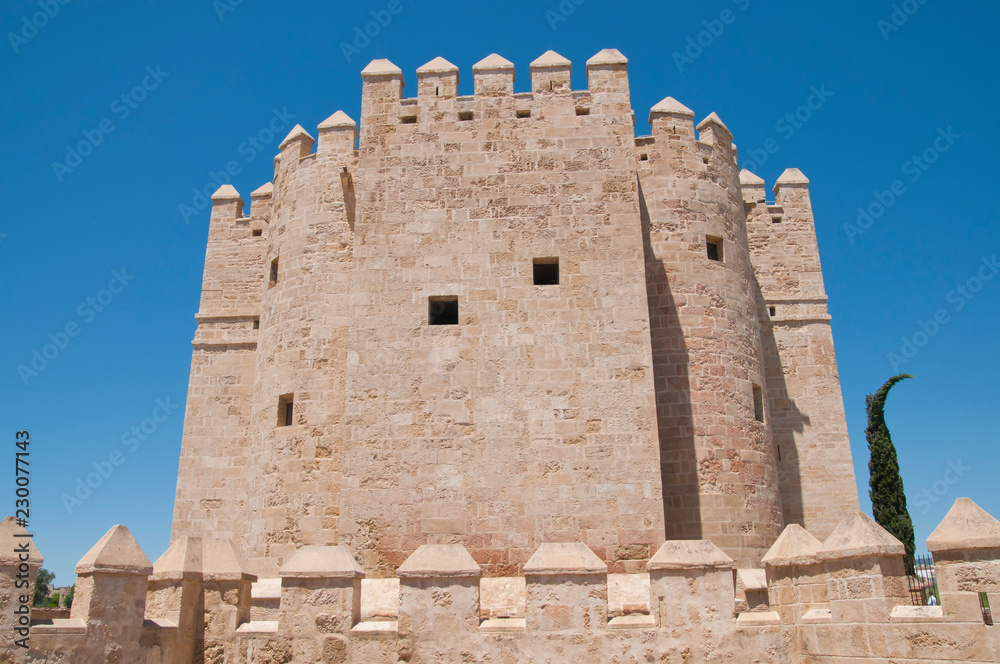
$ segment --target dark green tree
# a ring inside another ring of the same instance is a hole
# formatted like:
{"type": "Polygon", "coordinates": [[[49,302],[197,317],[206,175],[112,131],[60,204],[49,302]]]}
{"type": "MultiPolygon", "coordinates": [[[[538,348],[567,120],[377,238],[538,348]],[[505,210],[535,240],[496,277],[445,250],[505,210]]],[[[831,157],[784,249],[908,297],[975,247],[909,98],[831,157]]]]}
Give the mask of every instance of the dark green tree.
{"type": "Polygon", "coordinates": [[[914,529],[908,510],[896,449],[892,442],[884,417],[884,407],[890,389],[899,382],[913,377],[907,373],[891,377],[874,395],[866,395],[866,401],[868,422],[866,436],[870,453],[869,469],[870,473],[870,496],[875,521],[904,544],[909,560],[915,555],[914,529]]]}
{"type": "Polygon", "coordinates": [[[64,595],[63,600],[63,607],[67,609],[71,609],[75,591],[75,585],[69,587],[68,592],[64,595]]]}
{"type": "Polygon", "coordinates": [[[33,606],[40,607],[46,606],[50,593],[49,584],[54,580],[55,575],[44,568],[39,569],[35,582],[34,591],[33,606]]]}

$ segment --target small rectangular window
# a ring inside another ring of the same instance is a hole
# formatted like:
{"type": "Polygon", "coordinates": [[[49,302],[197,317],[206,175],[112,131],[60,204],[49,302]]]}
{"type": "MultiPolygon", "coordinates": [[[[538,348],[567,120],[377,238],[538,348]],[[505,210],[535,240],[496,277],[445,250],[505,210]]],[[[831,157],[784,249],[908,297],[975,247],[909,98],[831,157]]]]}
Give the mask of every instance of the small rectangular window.
{"type": "Polygon", "coordinates": [[[775,216],[771,218],[772,223],[777,224],[777,223],[781,223],[781,217],[779,216],[775,216]]]}
{"type": "Polygon", "coordinates": [[[255,237],[261,237],[262,235],[262,229],[253,229],[252,232],[252,236],[255,237]]]}
{"type": "Polygon", "coordinates": [[[531,118],[531,109],[520,109],[516,111],[516,118],[531,118]]]}
{"type": "Polygon", "coordinates": [[[774,317],[776,314],[776,307],[774,306],[769,306],[768,309],[769,316],[774,317]]]}
{"type": "Polygon", "coordinates": [[[407,116],[401,116],[401,124],[415,124],[417,121],[417,115],[409,115],[407,116]]]}
{"type": "Polygon", "coordinates": [[[558,258],[535,258],[533,261],[533,282],[535,286],[546,285],[559,285],[559,267],[558,258]]]}
{"type": "Polygon", "coordinates": [[[458,306],[458,297],[447,296],[445,297],[433,297],[429,298],[428,310],[429,314],[428,321],[429,325],[458,325],[459,321],[458,306]]]}
{"type": "Polygon", "coordinates": [[[473,120],[474,116],[474,111],[460,111],[458,114],[459,121],[469,121],[473,120]]]}
{"type": "Polygon", "coordinates": [[[585,116],[590,114],[590,107],[576,107],[576,116],[585,116]]]}
{"type": "Polygon", "coordinates": [[[710,260],[722,262],[724,260],[723,245],[723,241],[721,238],[708,236],[706,240],[707,255],[710,260]]]}
{"type": "Polygon", "coordinates": [[[272,260],[270,267],[269,280],[269,287],[272,287],[276,285],[278,281],[278,268],[279,262],[277,257],[272,260]]]}
{"type": "Polygon", "coordinates": [[[252,328],[256,330],[260,328],[260,322],[259,318],[255,318],[252,322],[252,328]]]}
{"type": "Polygon", "coordinates": [[[753,385],[753,398],[755,419],[759,422],[764,422],[764,409],[762,388],[757,385],[753,385]]]}
{"type": "Polygon", "coordinates": [[[286,394],[279,397],[278,410],[278,427],[291,426],[294,424],[294,394],[286,394]]]}
{"type": "Polygon", "coordinates": [[[646,153],[641,153],[640,156],[640,160],[643,161],[648,161],[648,154],[646,153]]]}

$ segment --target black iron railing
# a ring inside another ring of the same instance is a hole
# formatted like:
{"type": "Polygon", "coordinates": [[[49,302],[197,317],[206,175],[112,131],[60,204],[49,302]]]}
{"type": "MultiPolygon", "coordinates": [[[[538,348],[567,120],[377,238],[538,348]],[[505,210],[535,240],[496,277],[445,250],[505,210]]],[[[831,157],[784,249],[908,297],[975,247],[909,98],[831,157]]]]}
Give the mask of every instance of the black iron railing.
{"type": "Polygon", "coordinates": [[[936,605],[940,603],[936,574],[933,558],[930,554],[907,557],[906,564],[908,588],[912,604],[916,606],[936,605]]]}

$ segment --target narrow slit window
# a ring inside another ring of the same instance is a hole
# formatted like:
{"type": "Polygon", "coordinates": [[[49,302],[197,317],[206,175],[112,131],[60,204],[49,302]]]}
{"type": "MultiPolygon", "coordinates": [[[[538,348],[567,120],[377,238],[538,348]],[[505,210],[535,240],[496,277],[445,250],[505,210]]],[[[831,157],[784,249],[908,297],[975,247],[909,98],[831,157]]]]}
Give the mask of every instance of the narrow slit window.
{"type": "Polygon", "coordinates": [[[706,243],[707,255],[710,260],[722,262],[724,260],[723,245],[723,241],[721,238],[708,236],[706,239],[706,243]]]}
{"type": "Polygon", "coordinates": [[[270,265],[269,282],[269,287],[272,287],[276,285],[278,281],[278,274],[279,260],[277,257],[272,260],[270,265]]]}
{"type": "Polygon", "coordinates": [[[474,111],[460,111],[458,114],[459,121],[469,121],[473,120],[474,116],[474,111]]]}
{"type": "Polygon", "coordinates": [[[428,321],[429,325],[458,325],[459,321],[458,297],[433,297],[429,299],[428,308],[428,321]]]}
{"type": "Polygon", "coordinates": [[[769,306],[768,309],[769,316],[774,317],[776,314],[776,307],[774,306],[769,306]]]}
{"type": "Polygon", "coordinates": [[[764,409],[762,388],[754,383],[753,388],[753,395],[754,413],[755,419],[759,422],[764,422],[764,409]]]}
{"type": "Polygon", "coordinates": [[[278,427],[292,426],[294,423],[294,395],[290,393],[279,397],[278,410],[278,427]]]}
{"type": "Polygon", "coordinates": [[[533,261],[533,282],[535,286],[550,285],[559,285],[559,265],[558,258],[535,258],[533,261]]]}

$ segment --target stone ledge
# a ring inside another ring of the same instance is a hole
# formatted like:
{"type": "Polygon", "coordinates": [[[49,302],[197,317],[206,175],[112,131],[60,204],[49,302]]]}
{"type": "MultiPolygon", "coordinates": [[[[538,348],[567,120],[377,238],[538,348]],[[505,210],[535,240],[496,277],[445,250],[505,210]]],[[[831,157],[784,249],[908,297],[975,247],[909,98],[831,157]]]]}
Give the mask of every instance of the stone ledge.
{"type": "Polygon", "coordinates": [[[274,634],[278,632],[278,621],[250,621],[239,626],[236,630],[236,634],[249,635],[254,635],[259,634],[263,635],[274,634]]]}
{"type": "Polygon", "coordinates": [[[398,633],[398,621],[393,620],[391,621],[363,621],[354,626],[350,631],[351,634],[360,637],[396,637],[398,633]]]}
{"type": "Polygon", "coordinates": [[[68,619],[54,619],[48,624],[43,623],[32,625],[31,630],[32,635],[84,635],[86,632],[86,625],[83,620],[74,618],[68,619]]]}
{"type": "Polygon", "coordinates": [[[637,629],[648,629],[655,628],[655,620],[653,616],[648,614],[633,614],[612,618],[607,625],[608,629],[616,630],[637,629]]]}
{"type": "Polygon", "coordinates": [[[944,621],[943,606],[913,606],[899,605],[894,607],[891,612],[890,619],[890,623],[917,623],[940,622],[944,621]]]}
{"type": "Polygon", "coordinates": [[[806,624],[813,623],[824,623],[832,621],[832,609],[812,609],[802,616],[802,622],[806,624]]]}
{"type": "Polygon", "coordinates": [[[480,625],[480,631],[485,632],[500,632],[505,633],[526,631],[526,618],[494,618],[485,620],[480,625]]]}
{"type": "Polygon", "coordinates": [[[736,622],[738,627],[760,626],[771,625],[778,625],[781,623],[780,616],[777,611],[768,611],[766,612],[743,612],[738,615],[736,622]]]}

